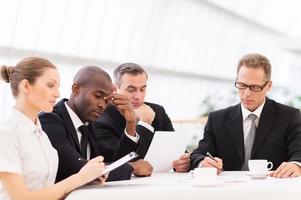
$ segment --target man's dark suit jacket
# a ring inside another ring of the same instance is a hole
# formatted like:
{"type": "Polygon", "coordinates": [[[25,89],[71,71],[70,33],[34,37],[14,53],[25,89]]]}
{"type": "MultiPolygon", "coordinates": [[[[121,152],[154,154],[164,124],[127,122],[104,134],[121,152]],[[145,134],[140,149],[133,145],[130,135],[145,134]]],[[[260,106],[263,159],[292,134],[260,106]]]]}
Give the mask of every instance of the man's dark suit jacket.
{"type": "MultiPolygon", "coordinates": [[[[86,163],[78,159],[84,157],[81,155],[80,146],[76,130],[64,103],[68,99],[63,99],[54,106],[53,112],[49,113],[42,113],[39,117],[42,127],[42,128],[46,133],[55,149],[57,150],[59,158],[59,165],[57,174],[56,181],[57,182],[66,178],[78,172],[86,163]]],[[[102,155],[105,160],[113,160],[104,153],[107,152],[106,147],[99,146],[96,140],[95,131],[94,127],[90,123],[88,126],[89,132],[88,139],[91,149],[91,158],[98,157],[96,156],[102,155]]],[[[126,164],[111,172],[109,176],[108,180],[119,180],[130,179],[133,169],[130,165],[126,164]]]]}
{"type": "MultiPolygon", "coordinates": [[[[94,125],[97,131],[97,139],[100,145],[104,146],[111,149],[111,154],[115,154],[116,151],[123,142],[125,140],[130,140],[124,133],[126,126],[126,121],[122,114],[113,106],[108,106],[104,113],[97,119],[94,125]]],[[[155,113],[155,117],[152,123],[153,128],[154,126],[154,131],[174,131],[172,124],[170,119],[166,113],[163,107],[157,104],[149,103],[145,103],[153,109],[155,113]]],[[[136,130],[140,137],[138,144],[132,141],[131,141],[133,145],[131,150],[134,151],[136,150],[139,156],[142,160],[145,156],[148,149],[153,138],[154,133],[148,129],[141,125],[137,125],[136,130]]],[[[123,151],[124,155],[130,151],[123,151]]]]}
{"type": "MultiPolygon", "coordinates": [[[[301,122],[300,111],[294,108],[280,104],[267,98],[261,114],[255,137],[251,154],[251,159],[267,159],[268,161],[272,161],[274,171],[283,161],[301,161],[301,122]]],[[[241,170],[244,160],[244,144],[243,123],[241,105],[240,104],[221,110],[213,112],[209,115],[207,123],[204,130],[204,138],[199,142],[199,146],[195,149],[191,155],[191,168],[196,168],[203,159],[204,159],[206,152],[210,152],[213,156],[220,157],[223,161],[223,166],[224,170],[241,170]]]]}

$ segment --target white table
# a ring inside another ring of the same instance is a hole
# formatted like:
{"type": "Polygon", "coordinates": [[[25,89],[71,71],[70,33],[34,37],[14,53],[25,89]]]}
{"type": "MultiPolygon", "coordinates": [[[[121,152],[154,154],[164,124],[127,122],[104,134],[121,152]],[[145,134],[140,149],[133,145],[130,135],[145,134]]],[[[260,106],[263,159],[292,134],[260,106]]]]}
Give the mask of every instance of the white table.
{"type": "Polygon", "coordinates": [[[144,200],[172,200],[183,199],[192,200],[196,199],[209,200],[267,200],[288,200],[292,199],[297,200],[301,200],[301,177],[285,179],[278,179],[269,177],[264,180],[253,180],[243,172],[224,172],[219,178],[219,184],[211,186],[194,186],[191,175],[187,173],[168,173],[154,174],[150,177],[142,178],[133,178],[132,180],[126,181],[109,182],[99,186],[86,186],[74,191],[68,196],[67,200],[82,200],[86,199],[93,200],[144,200]]]}

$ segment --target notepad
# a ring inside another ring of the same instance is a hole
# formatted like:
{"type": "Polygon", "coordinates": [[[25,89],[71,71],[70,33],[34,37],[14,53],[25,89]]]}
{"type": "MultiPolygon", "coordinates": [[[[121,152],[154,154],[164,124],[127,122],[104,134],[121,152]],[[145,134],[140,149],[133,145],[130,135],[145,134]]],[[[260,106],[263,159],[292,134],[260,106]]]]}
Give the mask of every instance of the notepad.
{"type": "Polygon", "coordinates": [[[184,154],[190,138],[190,135],[181,133],[182,132],[164,131],[157,131],[154,135],[153,139],[148,150],[144,159],[145,160],[149,162],[153,167],[153,172],[167,172],[172,169],[172,162],[175,160],[179,159],[180,155],[184,154]]]}

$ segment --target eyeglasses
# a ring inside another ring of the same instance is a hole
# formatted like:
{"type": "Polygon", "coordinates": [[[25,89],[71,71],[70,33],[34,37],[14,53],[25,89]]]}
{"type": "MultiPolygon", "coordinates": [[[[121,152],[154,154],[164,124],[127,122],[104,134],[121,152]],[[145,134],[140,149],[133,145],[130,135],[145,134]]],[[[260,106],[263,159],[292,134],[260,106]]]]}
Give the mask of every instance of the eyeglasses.
{"type": "Polygon", "coordinates": [[[234,85],[235,85],[236,88],[244,90],[247,88],[249,88],[251,91],[258,92],[262,91],[267,84],[270,82],[268,80],[265,84],[261,85],[249,85],[239,82],[236,81],[234,85]]]}

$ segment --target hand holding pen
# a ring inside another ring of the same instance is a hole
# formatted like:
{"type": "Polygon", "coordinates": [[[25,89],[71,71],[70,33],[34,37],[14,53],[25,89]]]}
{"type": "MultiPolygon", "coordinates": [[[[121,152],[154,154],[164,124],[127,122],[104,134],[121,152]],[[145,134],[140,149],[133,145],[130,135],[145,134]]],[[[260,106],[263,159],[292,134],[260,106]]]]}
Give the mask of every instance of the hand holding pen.
{"type": "Polygon", "coordinates": [[[202,162],[200,164],[201,167],[214,167],[218,169],[218,174],[222,172],[223,170],[223,163],[222,159],[215,157],[214,157],[208,152],[207,151],[206,156],[202,162]]]}
{"type": "Polygon", "coordinates": [[[103,184],[106,180],[108,178],[108,174],[102,175],[102,171],[103,171],[105,167],[105,163],[103,161],[104,159],[101,155],[90,160],[87,160],[83,158],[82,157],[78,158],[78,161],[84,164],[83,166],[78,173],[80,173],[84,175],[86,179],[92,179],[89,181],[89,184],[103,184]],[[90,178],[93,177],[95,178],[90,178]]]}

